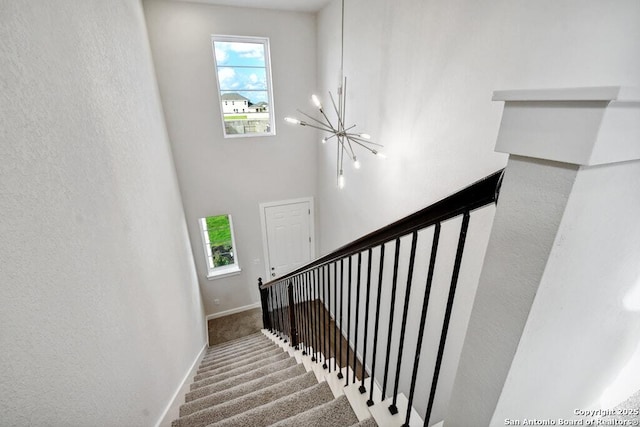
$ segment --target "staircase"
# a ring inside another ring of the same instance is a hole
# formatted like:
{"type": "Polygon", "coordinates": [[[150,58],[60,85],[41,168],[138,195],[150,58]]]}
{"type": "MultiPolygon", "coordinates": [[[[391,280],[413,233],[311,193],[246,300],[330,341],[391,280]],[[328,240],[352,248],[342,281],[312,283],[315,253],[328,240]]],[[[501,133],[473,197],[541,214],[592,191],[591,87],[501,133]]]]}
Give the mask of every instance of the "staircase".
{"type": "Polygon", "coordinates": [[[207,350],[185,398],[185,404],[180,407],[180,418],[172,422],[172,427],[196,427],[200,426],[249,427],[269,426],[288,427],[300,426],[311,427],[345,427],[349,426],[376,427],[376,422],[369,415],[360,411],[360,419],[353,410],[346,396],[338,388],[330,386],[321,370],[316,369],[297,352],[277,337],[265,330],[263,332],[211,347],[207,350]]]}

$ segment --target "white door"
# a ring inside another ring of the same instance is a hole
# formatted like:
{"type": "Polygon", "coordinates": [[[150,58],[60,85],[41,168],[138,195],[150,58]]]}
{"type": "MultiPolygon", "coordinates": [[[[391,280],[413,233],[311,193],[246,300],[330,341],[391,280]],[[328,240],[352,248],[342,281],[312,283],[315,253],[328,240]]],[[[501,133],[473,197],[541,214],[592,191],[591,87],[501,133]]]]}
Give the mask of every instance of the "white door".
{"type": "Polygon", "coordinates": [[[263,237],[265,241],[265,256],[268,272],[268,278],[265,282],[286,274],[305,264],[310,261],[313,255],[313,242],[312,223],[313,211],[312,200],[306,199],[298,199],[293,201],[276,202],[261,205],[263,224],[263,237]]]}

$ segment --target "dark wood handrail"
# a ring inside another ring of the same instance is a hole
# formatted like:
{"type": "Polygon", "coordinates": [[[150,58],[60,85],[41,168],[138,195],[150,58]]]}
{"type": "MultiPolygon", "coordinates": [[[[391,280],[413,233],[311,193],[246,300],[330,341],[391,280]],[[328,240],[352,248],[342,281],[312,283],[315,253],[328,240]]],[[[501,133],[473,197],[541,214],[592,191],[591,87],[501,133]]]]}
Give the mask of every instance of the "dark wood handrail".
{"type": "Polygon", "coordinates": [[[498,196],[504,168],[431,205],[349,243],[322,257],[316,259],[285,275],[263,284],[260,288],[265,289],[294,276],[314,268],[357,253],[363,250],[374,247],[397,238],[446,220],[474,210],[495,202],[498,196]]]}

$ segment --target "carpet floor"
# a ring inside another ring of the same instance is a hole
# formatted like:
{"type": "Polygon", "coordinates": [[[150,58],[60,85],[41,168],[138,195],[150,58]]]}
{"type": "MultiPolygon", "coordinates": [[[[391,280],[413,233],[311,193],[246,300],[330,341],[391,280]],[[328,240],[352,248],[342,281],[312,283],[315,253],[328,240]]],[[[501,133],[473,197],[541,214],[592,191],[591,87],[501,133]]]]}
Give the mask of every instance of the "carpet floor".
{"type": "Polygon", "coordinates": [[[172,422],[172,427],[258,427],[263,426],[292,427],[296,426],[315,427],[378,427],[373,419],[359,422],[346,397],[342,396],[335,398],[326,382],[318,382],[314,373],[306,371],[303,365],[263,334],[258,333],[210,347],[204,357],[185,398],[185,404],[180,407],[180,417],[172,422]]]}

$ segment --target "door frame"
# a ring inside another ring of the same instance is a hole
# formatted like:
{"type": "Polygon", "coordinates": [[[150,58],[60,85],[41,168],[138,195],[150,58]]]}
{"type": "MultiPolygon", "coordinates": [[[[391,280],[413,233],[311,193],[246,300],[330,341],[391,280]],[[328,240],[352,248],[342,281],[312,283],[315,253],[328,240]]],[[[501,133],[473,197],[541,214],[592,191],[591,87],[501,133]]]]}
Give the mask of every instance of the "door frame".
{"type": "Polygon", "coordinates": [[[314,201],[313,197],[305,197],[301,198],[291,199],[271,202],[259,203],[262,237],[264,260],[264,265],[266,273],[265,277],[266,277],[265,283],[271,280],[270,262],[268,244],[265,209],[267,208],[292,204],[307,202],[309,203],[310,217],[309,215],[310,239],[310,261],[315,260],[315,214],[314,201]]]}

